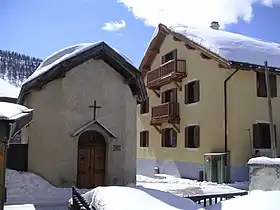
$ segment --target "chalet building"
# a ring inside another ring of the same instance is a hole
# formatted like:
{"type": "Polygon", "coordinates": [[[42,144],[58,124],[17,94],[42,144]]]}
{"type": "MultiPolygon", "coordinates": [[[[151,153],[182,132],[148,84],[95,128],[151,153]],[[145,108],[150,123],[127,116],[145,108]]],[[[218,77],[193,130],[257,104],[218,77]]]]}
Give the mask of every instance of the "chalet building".
{"type": "MultiPolygon", "coordinates": [[[[137,113],[138,148],[137,153],[137,173],[149,175],[154,173],[154,168],[158,167],[161,173],[196,179],[199,179],[199,171],[204,168],[206,153],[227,153],[225,164],[228,172],[227,176],[229,181],[241,181],[248,180],[248,169],[245,165],[257,149],[263,155],[271,155],[271,146],[268,119],[267,97],[264,70],[264,60],[268,61],[273,111],[273,117],[276,131],[280,128],[280,99],[278,91],[280,87],[280,73],[276,67],[280,67],[280,45],[275,43],[269,43],[249,37],[220,30],[218,22],[214,22],[210,28],[172,27],[168,28],[162,24],[157,27],[157,32],[151,41],[139,68],[144,73],[144,80],[148,94],[148,100],[138,106],[137,113]]],[[[280,132],[276,132],[276,138],[279,142],[280,132]]],[[[279,147],[277,153],[280,154],[279,147]]]]}

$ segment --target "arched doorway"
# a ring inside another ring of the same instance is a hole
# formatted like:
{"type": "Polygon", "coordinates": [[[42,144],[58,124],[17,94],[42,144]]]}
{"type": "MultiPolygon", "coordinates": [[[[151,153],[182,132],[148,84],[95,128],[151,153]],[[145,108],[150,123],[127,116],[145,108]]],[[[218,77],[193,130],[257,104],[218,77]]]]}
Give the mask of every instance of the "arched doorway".
{"type": "Polygon", "coordinates": [[[106,143],[105,139],[102,134],[96,131],[86,131],[80,135],[78,143],[78,157],[77,164],[78,162],[77,179],[77,186],[80,188],[91,188],[103,185],[105,184],[106,150],[106,143]]]}

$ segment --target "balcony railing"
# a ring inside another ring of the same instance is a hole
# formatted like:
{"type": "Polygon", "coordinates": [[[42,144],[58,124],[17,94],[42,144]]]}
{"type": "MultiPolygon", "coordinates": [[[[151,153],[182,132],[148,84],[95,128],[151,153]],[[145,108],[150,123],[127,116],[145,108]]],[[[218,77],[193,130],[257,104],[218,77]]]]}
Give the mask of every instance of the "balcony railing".
{"type": "Polygon", "coordinates": [[[166,122],[169,123],[177,123],[180,121],[179,108],[179,103],[173,103],[169,102],[167,103],[161,104],[157,106],[152,107],[152,113],[151,120],[151,124],[158,124],[166,122]]]}
{"type": "Polygon", "coordinates": [[[181,79],[187,75],[186,68],[186,60],[174,59],[163,64],[159,67],[155,69],[148,72],[147,77],[147,84],[148,88],[157,88],[161,86],[169,83],[172,79],[176,80],[180,80],[181,79]]]}

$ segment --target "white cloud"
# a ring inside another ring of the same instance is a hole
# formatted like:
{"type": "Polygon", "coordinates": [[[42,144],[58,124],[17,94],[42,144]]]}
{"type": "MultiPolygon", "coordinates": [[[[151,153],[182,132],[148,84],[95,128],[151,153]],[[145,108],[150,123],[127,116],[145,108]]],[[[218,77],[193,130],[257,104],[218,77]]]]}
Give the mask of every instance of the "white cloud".
{"type": "Polygon", "coordinates": [[[119,21],[107,22],[106,21],[102,27],[103,30],[108,31],[118,31],[126,27],[126,22],[123,20],[119,21]]]}
{"type": "Polygon", "coordinates": [[[118,0],[118,2],[123,4],[133,13],[135,17],[144,20],[145,24],[151,26],[155,26],[161,23],[168,25],[168,26],[180,24],[194,26],[209,26],[210,22],[214,21],[218,21],[220,25],[224,28],[226,24],[236,23],[240,19],[249,22],[253,17],[253,11],[252,4],[259,3],[271,7],[276,4],[280,4],[280,0],[118,0]]]}

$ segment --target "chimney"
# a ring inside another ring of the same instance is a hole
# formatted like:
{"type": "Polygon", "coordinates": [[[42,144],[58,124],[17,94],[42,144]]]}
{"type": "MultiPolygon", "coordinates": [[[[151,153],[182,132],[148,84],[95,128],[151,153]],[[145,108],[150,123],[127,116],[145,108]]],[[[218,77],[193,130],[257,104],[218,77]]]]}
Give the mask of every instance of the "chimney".
{"type": "Polygon", "coordinates": [[[217,21],[213,21],[212,20],[211,25],[210,27],[215,30],[219,30],[220,25],[219,24],[217,21]]]}

